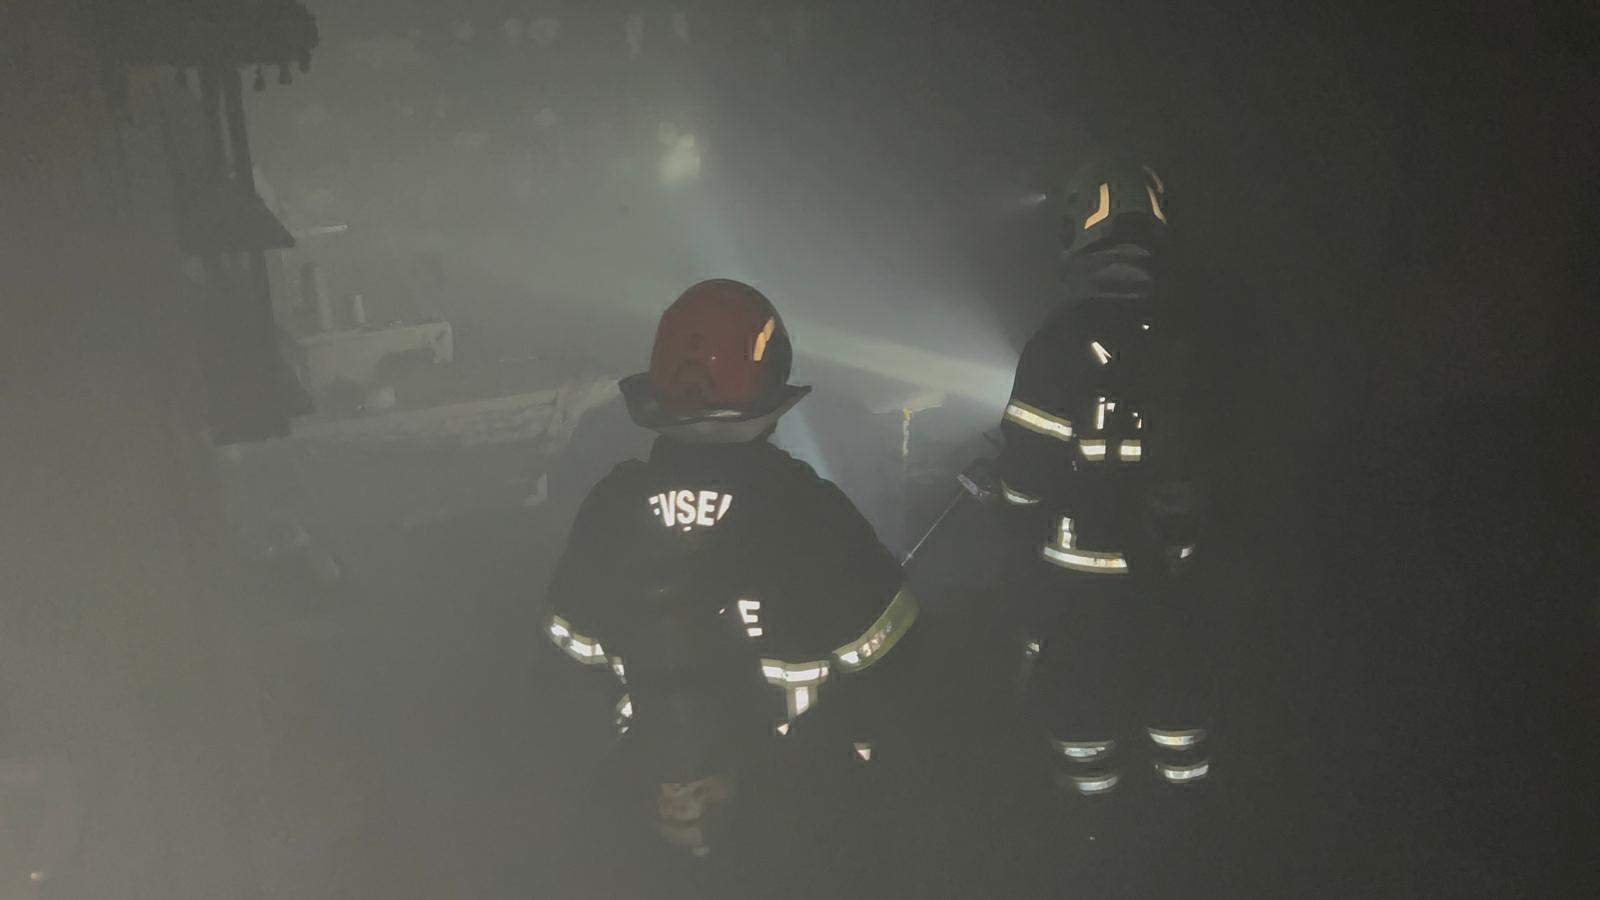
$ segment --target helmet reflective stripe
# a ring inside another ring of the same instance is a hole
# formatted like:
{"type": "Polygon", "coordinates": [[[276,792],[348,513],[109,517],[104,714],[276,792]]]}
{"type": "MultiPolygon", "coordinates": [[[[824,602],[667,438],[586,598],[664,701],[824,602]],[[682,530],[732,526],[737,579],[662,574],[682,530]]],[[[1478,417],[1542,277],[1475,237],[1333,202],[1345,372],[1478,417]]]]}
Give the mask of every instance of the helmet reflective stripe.
{"type": "Polygon", "coordinates": [[[1163,223],[1166,223],[1166,218],[1161,208],[1156,191],[1147,185],[1146,189],[1150,202],[1154,216],[1163,223]]]}
{"type": "Polygon", "coordinates": [[[884,655],[888,653],[915,621],[919,611],[918,603],[908,588],[902,587],[890,601],[880,616],[861,637],[834,650],[832,655],[844,671],[851,672],[866,669],[884,655]]]}
{"type": "Polygon", "coordinates": [[[763,328],[758,334],[752,356],[753,361],[759,362],[763,359],[767,345],[773,335],[776,324],[776,318],[769,318],[763,328]]]}
{"type": "Polygon", "coordinates": [[[1083,224],[1083,229],[1088,230],[1107,218],[1110,213],[1110,187],[1108,182],[1102,182],[1099,186],[1099,203],[1097,209],[1086,218],[1083,224]]]}
{"type": "Polygon", "coordinates": [[[1170,748],[1188,748],[1196,745],[1205,739],[1206,735],[1205,730],[1200,728],[1177,730],[1165,730],[1148,727],[1147,732],[1151,740],[1159,746],[1170,748]]]}
{"type": "Polygon", "coordinates": [[[1148,166],[1142,166],[1143,170],[1149,177],[1150,183],[1145,186],[1151,205],[1153,215],[1165,225],[1167,221],[1159,201],[1159,196],[1165,193],[1164,183],[1157,173],[1148,166]]]}
{"type": "Polygon", "coordinates": [[[1035,407],[1017,400],[1012,400],[1006,408],[1004,418],[1032,431],[1061,440],[1071,440],[1074,434],[1072,423],[1067,419],[1047,413],[1035,407]]]}
{"type": "Polygon", "coordinates": [[[1148,175],[1156,191],[1164,194],[1165,190],[1164,182],[1154,170],[1148,166],[1142,166],[1143,171],[1148,175]]]}

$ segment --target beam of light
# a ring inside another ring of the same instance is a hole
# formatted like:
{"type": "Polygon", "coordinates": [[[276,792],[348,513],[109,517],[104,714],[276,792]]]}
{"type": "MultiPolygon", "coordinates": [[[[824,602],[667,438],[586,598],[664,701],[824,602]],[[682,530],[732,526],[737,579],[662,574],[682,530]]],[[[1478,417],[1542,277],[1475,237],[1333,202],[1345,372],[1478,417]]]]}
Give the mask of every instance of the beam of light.
{"type": "Polygon", "coordinates": [[[813,358],[843,367],[856,369],[998,408],[1003,407],[1011,390],[1015,360],[986,362],[939,353],[904,344],[867,336],[855,331],[830,326],[802,317],[791,326],[799,356],[813,358]]]}

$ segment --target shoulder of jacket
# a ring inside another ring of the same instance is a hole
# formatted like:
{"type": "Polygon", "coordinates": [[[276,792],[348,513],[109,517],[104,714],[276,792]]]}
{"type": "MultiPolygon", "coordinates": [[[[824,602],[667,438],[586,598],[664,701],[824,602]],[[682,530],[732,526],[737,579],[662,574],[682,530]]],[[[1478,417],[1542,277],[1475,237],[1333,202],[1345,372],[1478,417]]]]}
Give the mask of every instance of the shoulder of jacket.
{"type": "Polygon", "coordinates": [[[832,485],[820,476],[811,465],[775,445],[769,445],[769,463],[781,477],[792,479],[797,483],[809,486],[832,485]]]}
{"type": "Polygon", "coordinates": [[[650,467],[648,463],[637,459],[630,459],[617,464],[593,486],[589,493],[590,500],[602,496],[615,494],[629,489],[638,485],[650,467]]]}

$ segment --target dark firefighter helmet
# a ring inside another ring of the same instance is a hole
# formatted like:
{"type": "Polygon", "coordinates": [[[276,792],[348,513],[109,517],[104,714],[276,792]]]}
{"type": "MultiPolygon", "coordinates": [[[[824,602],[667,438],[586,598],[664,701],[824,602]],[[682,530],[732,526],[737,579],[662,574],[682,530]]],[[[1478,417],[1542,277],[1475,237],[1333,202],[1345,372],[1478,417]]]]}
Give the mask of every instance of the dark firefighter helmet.
{"type": "Polygon", "coordinates": [[[788,332],[771,301],[753,287],[730,279],[712,279],[690,286],[663,314],[658,325],[648,371],[623,380],[622,387],[635,421],[646,427],[689,440],[714,441],[747,440],[760,435],[810,389],[787,384],[794,355],[788,332]]]}
{"type": "Polygon", "coordinates": [[[1092,162],[1080,168],[1064,188],[1062,232],[1063,251],[1071,254],[1113,238],[1139,241],[1160,238],[1168,228],[1166,184],[1151,166],[1126,158],[1111,157],[1092,162]]]}

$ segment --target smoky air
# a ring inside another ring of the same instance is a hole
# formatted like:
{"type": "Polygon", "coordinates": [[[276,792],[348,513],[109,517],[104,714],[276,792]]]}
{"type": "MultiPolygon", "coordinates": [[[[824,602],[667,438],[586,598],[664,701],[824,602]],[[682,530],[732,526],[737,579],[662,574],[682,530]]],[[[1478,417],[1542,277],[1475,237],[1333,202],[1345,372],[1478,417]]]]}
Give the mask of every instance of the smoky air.
{"type": "Polygon", "coordinates": [[[12,0],[0,16],[0,900],[529,897],[1600,897],[1592,850],[1599,801],[1594,368],[1600,18],[1556,5],[1405,8],[790,0],[12,0]]]}

